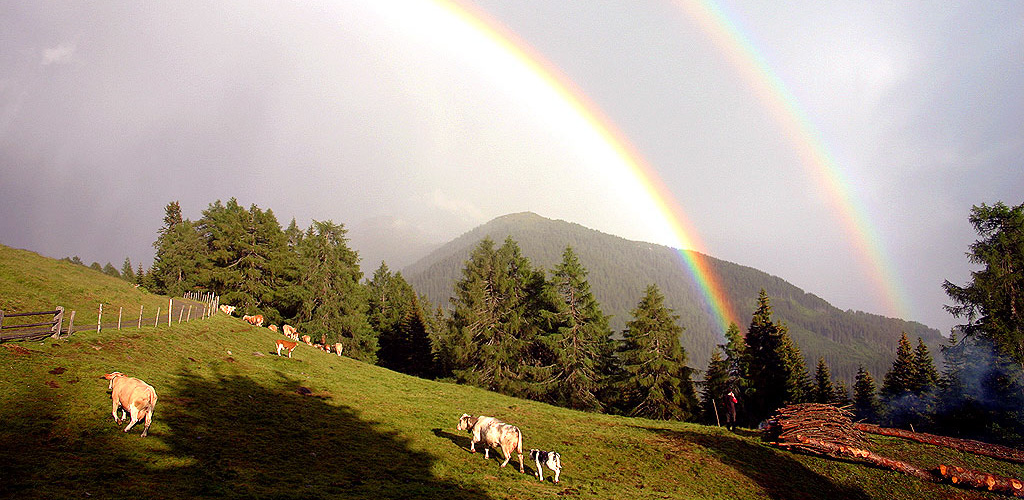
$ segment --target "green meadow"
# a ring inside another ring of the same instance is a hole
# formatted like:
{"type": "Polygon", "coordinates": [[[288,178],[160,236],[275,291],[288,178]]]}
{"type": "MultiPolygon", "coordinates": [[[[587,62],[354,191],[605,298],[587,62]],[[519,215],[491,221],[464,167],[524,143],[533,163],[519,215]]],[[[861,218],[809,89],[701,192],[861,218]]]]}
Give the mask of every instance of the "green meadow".
{"type": "MultiPolygon", "coordinates": [[[[170,326],[79,331],[66,339],[0,344],[0,497],[24,499],[93,498],[415,499],[419,498],[482,499],[584,498],[589,499],[905,499],[998,498],[994,495],[923,482],[900,474],[855,463],[791,453],[763,444],[754,430],[730,432],[718,427],[583,413],[464,386],[415,378],[299,344],[291,359],[275,355],[274,342],[280,335],[223,314],[170,326]],[[488,459],[468,451],[469,435],[454,429],[461,413],[493,415],[522,428],[525,447],[560,451],[564,467],[559,485],[546,470],[543,484],[533,476],[535,465],[526,463],[527,474],[519,474],[517,457],[502,469],[496,452],[488,459]],[[159,399],[148,438],[140,438],[141,424],[126,434],[113,420],[107,381],[100,376],[114,370],[142,379],[156,387],[159,399]]],[[[97,303],[158,306],[168,299],[142,292],[119,280],[85,268],[0,246],[0,308],[7,312],[42,310],[58,305],[78,310],[81,323],[94,322],[97,303]]],[[[1024,478],[1024,466],[891,438],[872,437],[872,451],[927,467],[948,463],[1024,478]]]]}

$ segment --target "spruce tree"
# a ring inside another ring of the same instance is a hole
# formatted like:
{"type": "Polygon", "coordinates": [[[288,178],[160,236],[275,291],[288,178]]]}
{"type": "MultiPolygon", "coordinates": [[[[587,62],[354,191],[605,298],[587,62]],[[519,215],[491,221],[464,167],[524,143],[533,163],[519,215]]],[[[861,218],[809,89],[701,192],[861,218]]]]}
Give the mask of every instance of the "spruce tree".
{"type": "Polygon", "coordinates": [[[300,279],[303,292],[299,309],[298,328],[314,338],[324,339],[329,343],[342,342],[346,354],[353,358],[372,363],[376,361],[377,339],[367,319],[368,306],[365,288],[360,284],[362,276],[358,263],[358,254],[349,248],[344,227],[331,221],[314,221],[299,246],[299,258],[303,272],[300,279]]]}
{"type": "Polygon", "coordinates": [[[691,379],[691,370],[686,365],[686,354],[680,344],[679,338],[684,329],[677,324],[678,318],[664,303],[664,298],[657,286],[652,284],[648,286],[642,299],[632,313],[634,319],[627,323],[619,351],[619,355],[623,376],[618,386],[622,395],[626,414],[651,418],[684,420],[693,417],[697,406],[696,396],[691,379]]]}
{"type": "Polygon", "coordinates": [[[813,394],[813,401],[819,403],[827,404],[832,402],[835,397],[835,387],[833,386],[830,369],[826,363],[824,357],[820,357],[815,372],[815,388],[813,394]]]}
{"type": "Polygon", "coordinates": [[[898,344],[896,357],[889,372],[884,376],[881,392],[883,399],[892,400],[910,392],[914,389],[915,379],[915,360],[911,345],[904,331],[898,344]]]}
{"type": "Polygon", "coordinates": [[[991,340],[1002,355],[1008,356],[1024,367],[1024,204],[1011,207],[999,202],[991,206],[984,204],[972,208],[969,220],[981,238],[971,245],[968,260],[973,264],[983,265],[984,269],[972,272],[971,282],[961,287],[945,280],[943,287],[948,296],[954,301],[955,305],[944,307],[957,318],[966,319],[968,323],[958,326],[966,336],[977,336],[991,340]]]}
{"type": "Polygon", "coordinates": [[[918,336],[918,344],[914,352],[914,368],[913,372],[914,376],[910,389],[911,392],[919,395],[926,394],[934,390],[938,385],[938,374],[935,367],[933,359],[927,347],[921,338],[918,336]]]}
{"type": "Polygon", "coordinates": [[[861,365],[858,369],[855,381],[854,388],[853,402],[856,419],[872,422],[876,421],[879,413],[880,407],[876,391],[875,381],[869,372],[861,365]]]}
{"type": "Polygon", "coordinates": [[[802,355],[797,345],[790,339],[786,326],[781,323],[773,323],[770,302],[765,290],[761,289],[758,300],[758,307],[753,316],[746,338],[747,347],[744,352],[742,363],[744,375],[748,382],[747,407],[752,417],[758,421],[768,417],[777,409],[787,404],[805,402],[813,389],[802,355]]]}
{"type": "Polygon", "coordinates": [[[194,227],[193,223],[182,217],[180,206],[176,201],[168,204],[165,208],[164,226],[159,230],[159,235],[154,244],[155,251],[154,261],[149,277],[155,292],[173,296],[181,296],[184,292],[192,290],[201,283],[203,269],[209,266],[203,242],[194,227]]]}
{"type": "Polygon", "coordinates": [[[130,283],[136,283],[136,274],[132,265],[130,258],[126,257],[121,269],[121,278],[130,283]]]}
{"type": "Polygon", "coordinates": [[[598,411],[604,407],[598,396],[605,386],[614,348],[607,316],[603,314],[599,304],[591,292],[587,277],[587,272],[570,246],[564,250],[562,262],[555,268],[551,284],[556,295],[556,310],[546,316],[554,321],[554,331],[542,338],[546,350],[545,399],[555,404],[574,409],[598,411]]]}
{"type": "Polygon", "coordinates": [[[845,381],[840,380],[835,383],[835,387],[831,403],[840,407],[850,406],[852,403],[849,390],[845,381]]]}
{"type": "Polygon", "coordinates": [[[432,358],[429,340],[427,336],[427,322],[414,290],[399,273],[392,274],[384,262],[380,266],[366,286],[368,293],[369,323],[379,337],[378,364],[403,373],[422,377],[429,376],[432,372],[432,358]]]}
{"type": "Polygon", "coordinates": [[[700,395],[702,414],[702,420],[707,423],[719,423],[724,421],[724,408],[721,404],[723,397],[733,390],[730,383],[729,362],[723,356],[723,349],[714,349],[705,372],[705,376],[700,395]]]}

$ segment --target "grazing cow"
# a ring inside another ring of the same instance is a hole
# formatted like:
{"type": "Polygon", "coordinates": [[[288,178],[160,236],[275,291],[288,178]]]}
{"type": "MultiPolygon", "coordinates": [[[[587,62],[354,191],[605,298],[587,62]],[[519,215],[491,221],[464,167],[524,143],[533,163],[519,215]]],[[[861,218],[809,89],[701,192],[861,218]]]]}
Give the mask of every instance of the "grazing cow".
{"type": "Polygon", "coordinates": [[[293,350],[294,350],[298,343],[290,341],[280,339],[275,342],[277,353],[280,357],[281,353],[282,348],[283,349],[287,350],[288,356],[290,359],[293,350]]]}
{"type": "Polygon", "coordinates": [[[273,324],[272,324],[267,327],[267,328],[276,333],[278,332],[278,326],[273,324]]]}
{"type": "Polygon", "coordinates": [[[303,343],[304,343],[311,346],[313,345],[311,339],[312,338],[308,335],[302,335],[301,339],[303,343]]]}
{"type": "Polygon", "coordinates": [[[112,398],[112,414],[117,424],[130,415],[130,421],[124,429],[125,433],[136,424],[140,418],[145,418],[145,425],[140,437],[146,437],[152,421],[152,417],[157,401],[157,395],[154,388],[139,379],[128,377],[119,372],[112,372],[101,377],[108,380],[112,398]],[[117,412],[120,407],[123,417],[119,418],[117,412]]]}
{"type": "Polygon", "coordinates": [[[343,344],[341,343],[335,343],[334,345],[334,349],[338,356],[340,357],[342,354],[343,348],[343,344]]]}
{"type": "Polygon", "coordinates": [[[489,459],[489,448],[500,448],[505,455],[505,459],[500,467],[505,467],[510,460],[512,452],[516,450],[519,460],[519,469],[521,473],[525,473],[523,460],[522,441],[522,434],[517,427],[500,421],[492,417],[483,416],[473,417],[464,413],[460,418],[457,427],[458,431],[469,431],[472,435],[470,451],[475,453],[475,444],[483,440],[484,446],[485,458],[489,459]]]}
{"type": "Polygon", "coordinates": [[[235,309],[235,306],[232,306],[224,304],[225,305],[220,305],[220,310],[224,313],[228,315],[232,315],[235,309]]]}
{"type": "Polygon", "coordinates": [[[243,315],[243,320],[249,323],[254,326],[262,326],[265,318],[261,315],[243,315]]]}
{"type": "Polygon", "coordinates": [[[555,475],[553,480],[554,484],[559,482],[559,475],[562,468],[560,460],[560,454],[553,451],[543,451],[535,449],[530,449],[530,458],[534,460],[537,468],[536,476],[543,482],[542,465],[546,466],[553,471],[555,475]]]}
{"type": "Polygon", "coordinates": [[[296,328],[285,323],[282,327],[282,331],[285,336],[293,340],[298,340],[298,336],[296,328]]]}

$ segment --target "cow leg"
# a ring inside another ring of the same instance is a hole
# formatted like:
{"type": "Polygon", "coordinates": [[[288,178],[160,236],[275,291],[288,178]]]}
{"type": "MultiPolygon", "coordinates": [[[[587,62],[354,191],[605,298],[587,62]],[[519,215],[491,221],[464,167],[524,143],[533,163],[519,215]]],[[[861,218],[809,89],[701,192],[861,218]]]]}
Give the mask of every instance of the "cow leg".
{"type": "Polygon", "coordinates": [[[475,446],[476,442],[471,440],[470,452],[475,453],[475,446]]]}
{"type": "Polygon", "coordinates": [[[129,423],[125,428],[123,432],[128,432],[130,428],[134,426],[138,422],[139,414],[139,409],[134,406],[135,405],[130,405],[131,419],[129,423]]]}
{"type": "Polygon", "coordinates": [[[539,456],[535,459],[536,463],[537,473],[535,474],[539,479],[539,480],[543,482],[544,481],[543,477],[542,466],[539,456]]]}
{"type": "Polygon", "coordinates": [[[554,483],[558,483],[559,481],[559,479],[560,469],[555,469],[554,472],[555,476],[554,477],[554,483]]]}
{"type": "Polygon", "coordinates": [[[112,415],[115,420],[115,423],[120,423],[120,420],[118,416],[117,412],[120,406],[117,400],[113,400],[112,403],[112,415]]]}
{"type": "Polygon", "coordinates": [[[145,419],[145,425],[141,435],[141,437],[146,437],[148,433],[148,429],[150,428],[152,420],[152,408],[146,412],[145,419]]]}
{"type": "Polygon", "coordinates": [[[505,456],[505,460],[504,461],[501,465],[501,467],[505,467],[508,463],[511,457],[511,452],[502,448],[502,450],[505,456]]]}

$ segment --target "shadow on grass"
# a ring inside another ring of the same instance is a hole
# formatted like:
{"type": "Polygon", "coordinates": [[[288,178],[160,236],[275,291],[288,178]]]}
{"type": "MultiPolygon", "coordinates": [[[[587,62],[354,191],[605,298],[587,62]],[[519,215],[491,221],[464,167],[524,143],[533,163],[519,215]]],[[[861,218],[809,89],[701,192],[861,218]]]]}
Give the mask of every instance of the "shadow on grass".
{"type": "MultiPolygon", "coordinates": [[[[435,428],[431,430],[436,437],[447,439],[460,449],[469,454],[474,453],[469,450],[471,439],[468,433],[464,435],[450,433],[439,428],[435,428]]],[[[490,460],[495,460],[499,464],[504,461],[504,456],[502,451],[492,448],[489,450],[490,460]]],[[[523,458],[524,462],[523,466],[526,474],[536,474],[529,464],[529,453],[526,449],[523,458]]],[[[508,467],[518,467],[518,455],[514,452],[512,458],[508,463],[508,467]]],[[[483,451],[487,446],[483,443],[478,443],[477,448],[477,454],[483,456],[483,451]]]]}
{"type": "Polygon", "coordinates": [[[301,383],[282,376],[272,385],[241,376],[221,376],[207,379],[183,372],[178,375],[174,387],[162,388],[149,438],[141,439],[138,428],[125,435],[111,421],[100,427],[95,420],[58,437],[52,433],[53,423],[60,418],[56,408],[43,402],[18,409],[0,408],[0,418],[16,413],[22,428],[15,432],[8,428],[0,436],[15,439],[3,445],[12,453],[0,452],[5,472],[0,497],[23,498],[164,498],[345,499],[436,498],[487,500],[486,493],[434,477],[431,471],[435,458],[423,452],[411,450],[404,438],[363,419],[351,408],[330,403],[330,396],[302,396],[296,392],[301,383]],[[34,412],[31,421],[23,412],[34,412]]]}
{"type": "Polygon", "coordinates": [[[670,442],[693,443],[711,451],[721,463],[732,468],[756,483],[765,491],[770,498],[787,499],[796,498],[869,500],[870,496],[859,488],[837,484],[830,479],[811,470],[795,459],[777,451],[741,439],[707,433],[702,433],[645,428],[670,442]]]}

